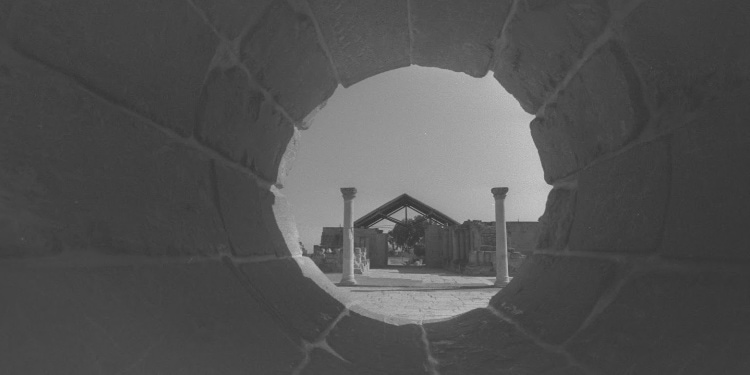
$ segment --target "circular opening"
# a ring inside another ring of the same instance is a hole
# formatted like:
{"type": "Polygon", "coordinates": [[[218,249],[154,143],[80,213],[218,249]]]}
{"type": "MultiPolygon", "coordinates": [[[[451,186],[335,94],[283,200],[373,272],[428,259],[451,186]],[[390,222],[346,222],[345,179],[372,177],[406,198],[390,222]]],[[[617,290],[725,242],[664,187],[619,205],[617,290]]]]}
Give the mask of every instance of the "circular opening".
{"type": "MultiPolygon", "coordinates": [[[[447,318],[485,305],[499,289],[494,287],[494,241],[495,201],[490,189],[497,186],[507,186],[511,189],[505,201],[507,226],[522,231],[509,230],[510,265],[512,274],[535,245],[535,234],[550,188],[544,181],[540,162],[527,126],[532,119],[491,75],[479,79],[446,70],[413,66],[381,73],[346,89],[339,88],[315,116],[311,127],[303,132],[294,168],[285,182],[284,192],[292,205],[303,248],[334,283],[341,279],[339,251],[343,221],[341,187],[356,187],[357,193],[352,206],[354,221],[405,193],[461,224],[460,253],[453,257],[454,244],[448,244],[448,228],[435,228],[425,236],[423,226],[407,245],[390,235],[388,243],[362,232],[355,235],[354,246],[367,249],[369,271],[355,276],[360,281],[356,287],[341,288],[363,308],[376,312],[414,320],[447,318]]],[[[412,223],[427,213],[406,206],[367,227],[386,235],[402,226],[392,220],[412,223]]]]}

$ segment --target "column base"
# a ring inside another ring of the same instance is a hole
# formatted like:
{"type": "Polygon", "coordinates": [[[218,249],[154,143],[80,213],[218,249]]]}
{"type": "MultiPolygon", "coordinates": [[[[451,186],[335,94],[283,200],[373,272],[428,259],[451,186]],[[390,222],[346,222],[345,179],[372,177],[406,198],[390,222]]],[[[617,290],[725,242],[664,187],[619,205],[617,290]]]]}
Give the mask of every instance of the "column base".
{"type": "Polygon", "coordinates": [[[357,283],[353,276],[349,277],[343,277],[339,283],[338,285],[357,285],[357,283]]]}
{"type": "Polygon", "coordinates": [[[508,285],[512,279],[512,277],[506,277],[504,278],[496,278],[494,285],[494,286],[499,287],[504,287],[508,285]]]}

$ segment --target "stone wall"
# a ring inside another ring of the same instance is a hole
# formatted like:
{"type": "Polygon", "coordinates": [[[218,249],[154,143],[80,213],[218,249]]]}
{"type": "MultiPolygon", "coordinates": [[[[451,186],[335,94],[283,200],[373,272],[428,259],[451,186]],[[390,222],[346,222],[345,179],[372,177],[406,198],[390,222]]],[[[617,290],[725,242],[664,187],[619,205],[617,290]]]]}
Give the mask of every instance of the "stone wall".
{"type": "Polygon", "coordinates": [[[72,1],[8,0],[0,2],[0,295],[0,374],[121,373],[466,374],[507,373],[590,374],[738,374],[750,372],[750,270],[745,228],[750,220],[750,193],[745,172],[750,162],[750,84],[750,3],[742,0],[482,0],[473,2],[421,0],[256,0],[72,1]],[[353,308],[299,251],[296,230],[281,189],[309,114],[324,103],[338,85],[349,86],[378,73],[412,64],[450,69],[481,78],[489,71],[535,118],[530,127],[548,183],[553,185],[541,223],[540,248],[510,285],[495,296],[489,306],[443,322],[415,326],[353,308]]]}
{"type": "Polygon", "coordinates": [[[427,266],[432,267],[442,267],[444,259],[449,259],[447,254],[451,248],[446,244],[449,233],[443,227],[435,225],[428,225],[425,229],[424,241],[425,249],[425,256],[424,261],[427,266]]]}
{"type": "MultiPolygon", "coordinates": [[[[455,272],[473,275],[495,276],[496,236],[495,223],[476,220],[469,220],[460,225],[445,227],[433,225],[428,226],[425,232],[426,264],[431,267],[443,267],[455,272]],[[456,242],[450,239],[456,237],[456,242]]],[[[526,258],[526,254],[531,254],[536,248],[537,238],[540,227],[539,223],[533,222],[506,222],[509,255],[508,259],[511,276],[515,275],[520,268],[526,258]],[[521,249],[516,249],[513,245],[520,245],[521,249]]]]}
{"type": "MultiPolygon", "coordinates": [[[[382,230],[370,228],[353,228],[354,238],[354,246],[366,249],[367,258],[371,266],[378,267],[382,267],[387,266],[388,246],[387,239],[388,235],[382,232],[382,230]]],[[[343,229],[340,227],[323,227],[321,235],[320,247],[324,249],[339,249],[343,248],[343,229]]],[[[340,265],[336,268],[336,272],[340,272],[340,265]]]]}

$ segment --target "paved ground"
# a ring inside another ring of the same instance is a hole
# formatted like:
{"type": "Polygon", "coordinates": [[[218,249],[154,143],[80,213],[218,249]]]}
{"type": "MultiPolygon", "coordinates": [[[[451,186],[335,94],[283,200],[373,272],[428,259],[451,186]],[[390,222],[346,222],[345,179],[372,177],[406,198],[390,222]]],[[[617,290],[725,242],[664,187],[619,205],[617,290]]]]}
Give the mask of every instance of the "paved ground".
{"type": "MultiPolygon", "coordinates": [[[[491,297],[501,289],[493,286],[495,277],[477,276],[467,276],[451,273],[445,270],[422,267],[392,267],[385,269],[372,269],[368,275],[354,275],[359,285],[353,286],[340,286],[341,290],[347,292],[353,298],[359,301],[358,305],[371,311],[420,322],[448,318],[476,308],[486,307],[491,297]]],[[[330,280],[337,284],[341,278],[341,273],[326,274],[330,280]]]]}

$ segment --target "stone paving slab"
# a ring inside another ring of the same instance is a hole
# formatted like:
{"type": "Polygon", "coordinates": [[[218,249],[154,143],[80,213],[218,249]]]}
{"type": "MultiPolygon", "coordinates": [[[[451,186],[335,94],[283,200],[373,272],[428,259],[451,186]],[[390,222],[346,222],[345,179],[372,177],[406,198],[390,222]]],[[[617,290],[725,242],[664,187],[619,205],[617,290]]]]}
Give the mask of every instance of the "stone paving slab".
{"type": "MultiPolygon", "coordinates": [[[[501,288],[494,287],[494,277],[478,276],[467,276],[453,273],[440,269],[421,267],[394,267],[383,269],[373,269],[366,275],[355,275],[358,284],[354,286],[339,286],[340,290],[346,293],[357,303],[357,307],[376,313],[420,323],[447,319],[464,313],[474,309],[487,307],[490,300],[501,288]]],[[[336,285],[341,279],[341,273],[325,274],[336,285]]]]}

